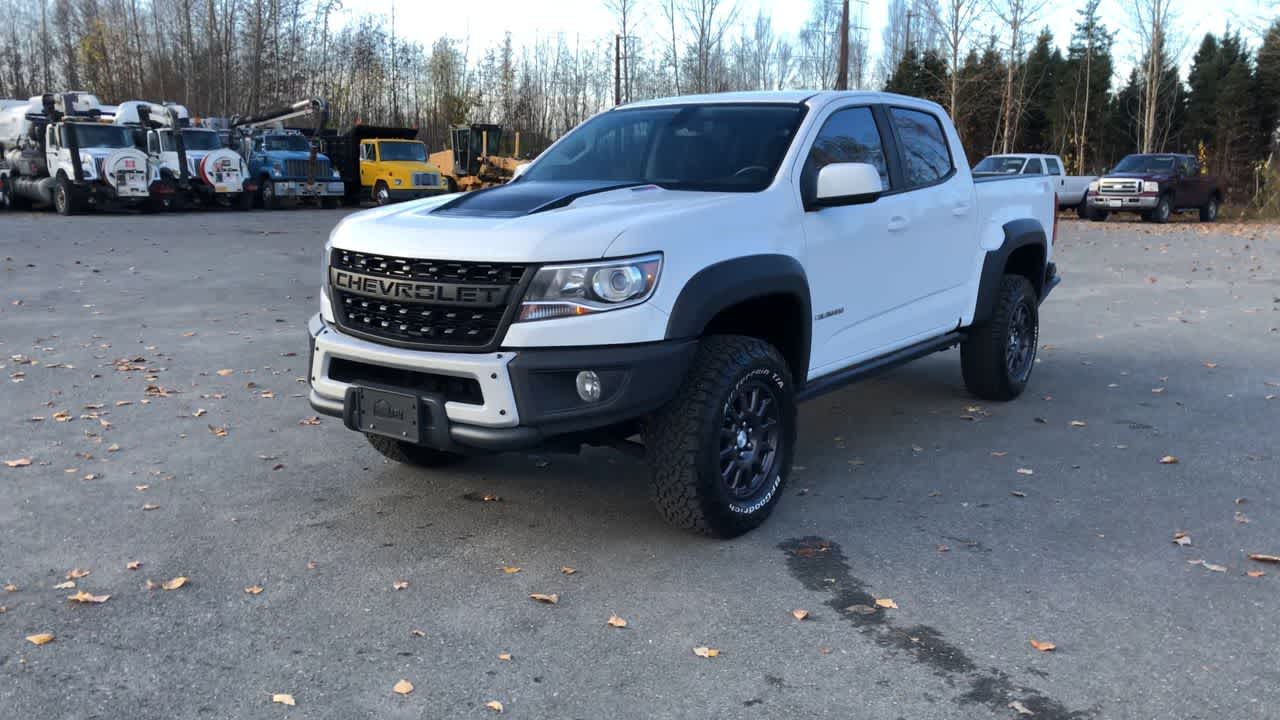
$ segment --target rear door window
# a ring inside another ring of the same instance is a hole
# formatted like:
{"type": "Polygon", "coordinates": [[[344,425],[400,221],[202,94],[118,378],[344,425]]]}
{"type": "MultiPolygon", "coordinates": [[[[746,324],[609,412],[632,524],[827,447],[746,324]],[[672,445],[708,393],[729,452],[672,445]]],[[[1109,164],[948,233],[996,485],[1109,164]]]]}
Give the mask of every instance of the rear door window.
{"type": "Polygon", "coordinates": [[[1028,160],[1027,164],[1023,170],[1023,174],[1032,174],[1037,175],[1044,174],[1043,166],[1040,159],[1036,158],[1033,158],[1028,160]]]}
{"type": "Polygon", "coordinates": [[[932,185],[946,178],[953,170],[950,152],[938,117],[929,112],[901,107],[891,107],[888,112],[897,131],[906,189],[932,185]]]}
{"type": "Polygon", "coordinates": [[[1049,174],[1054,175],[1062,175],[1062,170],[1056,158],[1046,158],[1045,161],[1049,174]]]}

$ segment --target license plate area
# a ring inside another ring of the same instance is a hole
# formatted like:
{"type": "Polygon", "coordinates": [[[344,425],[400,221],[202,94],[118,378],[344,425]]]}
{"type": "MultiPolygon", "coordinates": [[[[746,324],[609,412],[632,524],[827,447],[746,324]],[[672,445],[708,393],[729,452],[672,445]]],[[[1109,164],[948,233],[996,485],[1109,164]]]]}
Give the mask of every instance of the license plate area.
{"type": "Polygon", "coordinates": [[[1113,199],[1108,202],[1110,208],[1121,208],[1123,205],[1123,201],[1118,199],[1113,199]]]}
{"type": "Polygon", "coordinates": [[[348,399],[349,422],[353,430],[381,435],[416,444],[421,442],[426,408],[416,395],[371,387],[359,386],[353,388],[348,399]]]}

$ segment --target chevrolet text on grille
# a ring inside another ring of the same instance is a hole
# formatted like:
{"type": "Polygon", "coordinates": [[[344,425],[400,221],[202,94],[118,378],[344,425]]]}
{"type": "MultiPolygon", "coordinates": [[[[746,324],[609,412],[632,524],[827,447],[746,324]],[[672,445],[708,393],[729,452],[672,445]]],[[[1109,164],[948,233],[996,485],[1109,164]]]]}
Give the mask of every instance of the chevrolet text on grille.
{"type": "Polygon", "coordinates": [[[473,306],[494,307],[505,304],[509,288],[496,286],[465,285],[446,283],[428,283],[404,281],[359,274],[332,268],[330,272],[332,285],[337,288],[365,296],[473,306]]]}

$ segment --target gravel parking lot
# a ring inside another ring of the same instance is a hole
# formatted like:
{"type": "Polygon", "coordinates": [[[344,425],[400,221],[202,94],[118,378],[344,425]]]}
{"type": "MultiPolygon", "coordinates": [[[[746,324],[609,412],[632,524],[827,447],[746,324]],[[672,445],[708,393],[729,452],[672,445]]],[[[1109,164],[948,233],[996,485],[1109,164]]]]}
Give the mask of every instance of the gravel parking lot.
{"type": "Polygon", "coordinates": [[[305,330],[321,282],[320,247],[340,211],[0,217],[0,461],[0,718],[446,718],[504,714],[532,718],[1280,718],[1280,655],[1275,638],[1280,566],[1248,559],[1251,553],[1280,554],[1280,226],[1062,222],[1057,259],[1065,279],[1042,309],[1041,357],[1027,395],[1008,405],[977,403],[963,392],[956,351],[939,354],[803,406],[798,464],[783,503],[765,527],[733,542],[706,540],[667,528],[649,507],[644,467],[616,452],[482,457],[435,475],[389,464],[332,418],[314,420],[304,398],[305,330]],[[531,601],[529,593],[557,594],[556,605],[531,601]],[[81,590],[106,602],[69,602],[81,590]]]}

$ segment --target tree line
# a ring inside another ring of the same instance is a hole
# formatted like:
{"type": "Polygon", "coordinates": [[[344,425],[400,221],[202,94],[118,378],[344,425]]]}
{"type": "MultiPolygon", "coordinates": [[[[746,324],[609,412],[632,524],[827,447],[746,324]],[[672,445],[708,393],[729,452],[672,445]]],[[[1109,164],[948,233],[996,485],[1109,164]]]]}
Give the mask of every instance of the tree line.
{"type": "MultiPolygon", "coordinates": [[[[57,89],[87,89],[111,103],[134,98],[181,102],[201,117],[252,114],[306,97],[326,98],[335,128],[355,122],[414,126],[433,149],[445,147],[449,124],[496,121],[521,132],[521,155],[532,154],[595,112],[624,101],[669,95],[737,90],[832,87],[838,74],[841,0],[811,0],[807,22],[794,36],[778,32],[768,13],[744,14],[733,0],[602,0],[616,25],[591,36],[552,32],[517,46],[509,35],[490,47],[476,48],[465,38],[442,36],[427,44],[410,40],[396,24],[394,5],[375,15],[343,0],[0,0],[0,97],[26,97],[57,89]]],[[[1130,151],[1191,151],[1226,181],[1234,199],[1264,199],[1277,194],[1267,186],[1274,129],[1280,120],[1280,21],[1263,32],[1255,48],[1239,30],[1202,38],[1185,79],[1179,73],[1186,40],[1176,33],[1173,0],[1124,0],[1131,47],[1116,47],[1117,29],[1102,21],[1098,0],[1086,0],[1063,51],[1048,29],[1036,30],[1049,0],[888,0],[879,58],[869,58],[867,32],[853,0],[847,73],[851,86],[881,88],[936,100],[952,113],[971,159],[993,152],[1022,151],[1059,153],[1072,171],[1096,174],[1130,151]]]]}

